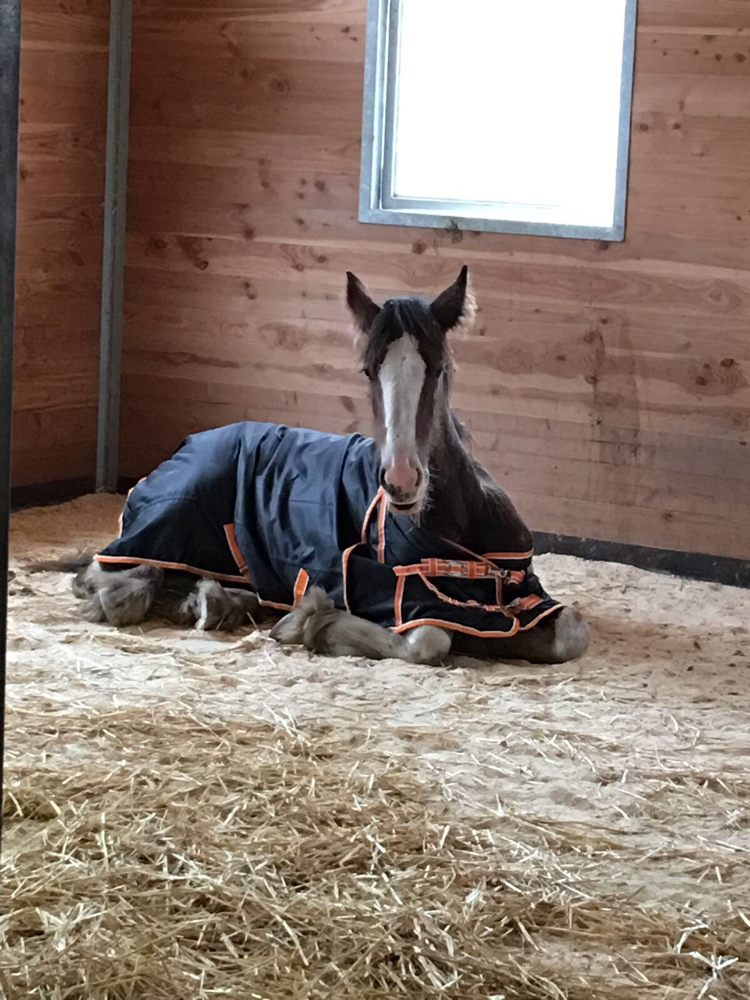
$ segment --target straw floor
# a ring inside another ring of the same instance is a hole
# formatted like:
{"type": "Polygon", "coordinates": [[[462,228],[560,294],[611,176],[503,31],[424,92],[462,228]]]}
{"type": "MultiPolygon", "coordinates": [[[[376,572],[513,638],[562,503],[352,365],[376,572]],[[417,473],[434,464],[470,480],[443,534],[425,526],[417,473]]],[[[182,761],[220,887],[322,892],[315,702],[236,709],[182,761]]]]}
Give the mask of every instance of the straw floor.
{"type": "Polygon", "coordinates": [[[263,633],[207,637],[154,624],[121,632],[77,621],[66,578],[26,573],[24,562],[108,540],[121,503],[110,497],[89,497],[69,505],[16,515],[13,538],[5,856],[0,875],[0,998],[100,1000],[222,997],[301,1000],[439,997],[493,1000],[746,999],[750,994],[750,744],[747,707],[750,654],[750,592],[659,577],[626,567],[543,556],[537,570],[552,592],[581,607],[594,625],[592,651],[580,662],[557,668],[459,663],[435,669],[349,659],[331,660],[279,648],[263,633]]]}

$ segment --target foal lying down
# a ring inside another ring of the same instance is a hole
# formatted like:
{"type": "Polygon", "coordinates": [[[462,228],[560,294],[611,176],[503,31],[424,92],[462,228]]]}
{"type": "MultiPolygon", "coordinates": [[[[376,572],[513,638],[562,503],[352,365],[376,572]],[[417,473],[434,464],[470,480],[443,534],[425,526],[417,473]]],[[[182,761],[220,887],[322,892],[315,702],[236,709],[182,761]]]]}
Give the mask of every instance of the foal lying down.
{"type": "Polygon", "coordinates": [[[507,496],[468,450],[465,435],[449,404],[452,370],[448,333],[471,322],[473,307],[464,266],[457,280],[431,303],[418,298],[391,299],[378,307],[355,276],[348,274],[347,300],[360,337],[363,373],[369,381],[376,437],[340,436],[250,421],[194,435],[130,493],[123,514],[121,536],[80,569],[73,584],[87,618],[125,627],[155,616],[202,629],[233,629],[263,613],[284,613],[271,632],[277,640],[326,654],[400,658],[417,663],[439,663],[450,651],[494,659],[521,658],[536,662],[564,662],[585,653],[590,629],[577,612],[559,605],[545,591],[532,569],[532,536],[507,496]]]}

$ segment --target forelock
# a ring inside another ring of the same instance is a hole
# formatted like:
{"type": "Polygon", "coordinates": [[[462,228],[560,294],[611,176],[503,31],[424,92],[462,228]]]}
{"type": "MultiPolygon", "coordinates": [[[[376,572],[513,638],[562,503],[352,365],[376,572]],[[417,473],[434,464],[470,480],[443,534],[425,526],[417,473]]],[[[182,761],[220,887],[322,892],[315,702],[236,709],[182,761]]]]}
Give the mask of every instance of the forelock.
{"type": "Polygon", "coordinates": [[[405,334],[413,337],[425,362],[435,364],[445,353],[445,335],[433,317],[426,300],[416,297],[386,300],[371,329],[364,345],[363,360],[367,368],[373,370],[379,366],[390,344],[405,334]]]}

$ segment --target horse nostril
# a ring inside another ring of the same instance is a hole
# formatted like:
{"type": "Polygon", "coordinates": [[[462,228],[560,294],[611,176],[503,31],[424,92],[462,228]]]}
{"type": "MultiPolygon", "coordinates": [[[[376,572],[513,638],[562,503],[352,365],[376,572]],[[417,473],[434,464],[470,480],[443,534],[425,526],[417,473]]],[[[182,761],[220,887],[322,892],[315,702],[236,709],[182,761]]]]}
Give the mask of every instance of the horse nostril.
{"type": "Polygon", "coordinates": [[[392,498],[401,501],[406,501],[417,492],[424,478],[424,474],[420,466],[414,461],[395,463],[387,467],[381,465],[380,476],[380,484],[392,498]]]}

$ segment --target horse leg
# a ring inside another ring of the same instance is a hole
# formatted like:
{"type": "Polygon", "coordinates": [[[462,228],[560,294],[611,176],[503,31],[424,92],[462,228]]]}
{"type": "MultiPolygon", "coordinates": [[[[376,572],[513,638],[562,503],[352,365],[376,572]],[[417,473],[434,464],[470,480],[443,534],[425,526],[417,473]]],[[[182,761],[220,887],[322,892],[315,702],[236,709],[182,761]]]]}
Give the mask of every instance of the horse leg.
{"type": "Polygon", "coordinates": [[[80,613],[84,619],[94,622],[106,622],[117,627],[139,624],[145,620],[153,606],[156,595],[163,582],[164,574],[162,568],[151,566],[139,566],[123,571],[104,571],[97,563],[93,563],[85,570],[78,574],[73,584],[73,590],[76,596],[86,599],[80,613]]]}
{"type": "Polygon", "coordinates": [[[299,607],[279,621],[271,631],[271,637],[284,644],[300,644],[314,652],[337,656],[353,655],[375,659],[396,658],[415,663],[434,664],[444,659],[450,648],[451,638],[444,630],[430,626],[415,629],[406,636],[399,635],[381,626],[335,608],[332,602],[320,588],[312,588],[301,602],[299,607]]]}
{"type": "Polygon", "coordinates": [[[572,608],[566,606],[555,619],[553,623],[554,628],[553,653],[556,658],[553,662],[564,663],[578,658],[584,655],[589,647],[590,639],[590,627],[588,623],[579,612],[572,608]]]}
{"type": "Polygon", "coordinates": [[[455,651],[468,655],[497,660],[523,660],[539,664],[561,664],[578,658],[586,652],[590,638],[590,628],[579,612],[572,608],[566,607],[554,616],[550,616],[531,629],[503,639],[483,639],[465,635],[456,636],[455,651]]]}
{"type": "Polygon", "coordinates": [[[520,633],[510,641],[518,642],[521,657],[531,662],[551,664],[561,664],[578,658],[586,652],[590,639],[590,628],[580,613],[573,608],[565,607],[550,620],[540,622],[537,626],[527,632],[520,633]]]}
{"type": "Polygon", "coordinates": [[[248,618],[259,611],[259,603],[256,594],[238,588],[226,589],[214,580],[202,580],[196,583],[193,578],[181,573],[165,573],[159,566],[141,565],[125,570],[106,569],[98,563],[93,562],[77,574],[72,584],[75,596],[86,599],[81,612],[85,619],[94,622],[107,622],[117,627],[142,623],[147,617],[163,618],[179,626],[194,625],[197,629],[232,631],[247,623],[248,618]]]}
{"type": "Polygon", "coordinates": [[[452,645],[452,635],[448,630],[434,626],[428,625],[417,627],[408,631],[405,636],[408,649],[410,654],[407,658],[410,662],[430,665],[441,663],[449,653],[452,645]]]}
{"type": "Polygon", "coordinates": [[[236,588],[225,588],[217,581],[205,579],[194,584],[187,596],[181,597],[168,594],[165,601],[160,601],[157,609],[160,615],[176,624],[183,625],[193,624],[196,629],[202,631],[217,630],[231,632],[246,624],[258,612],[260,605],[257,596],[252,592],[236,588]]]}

